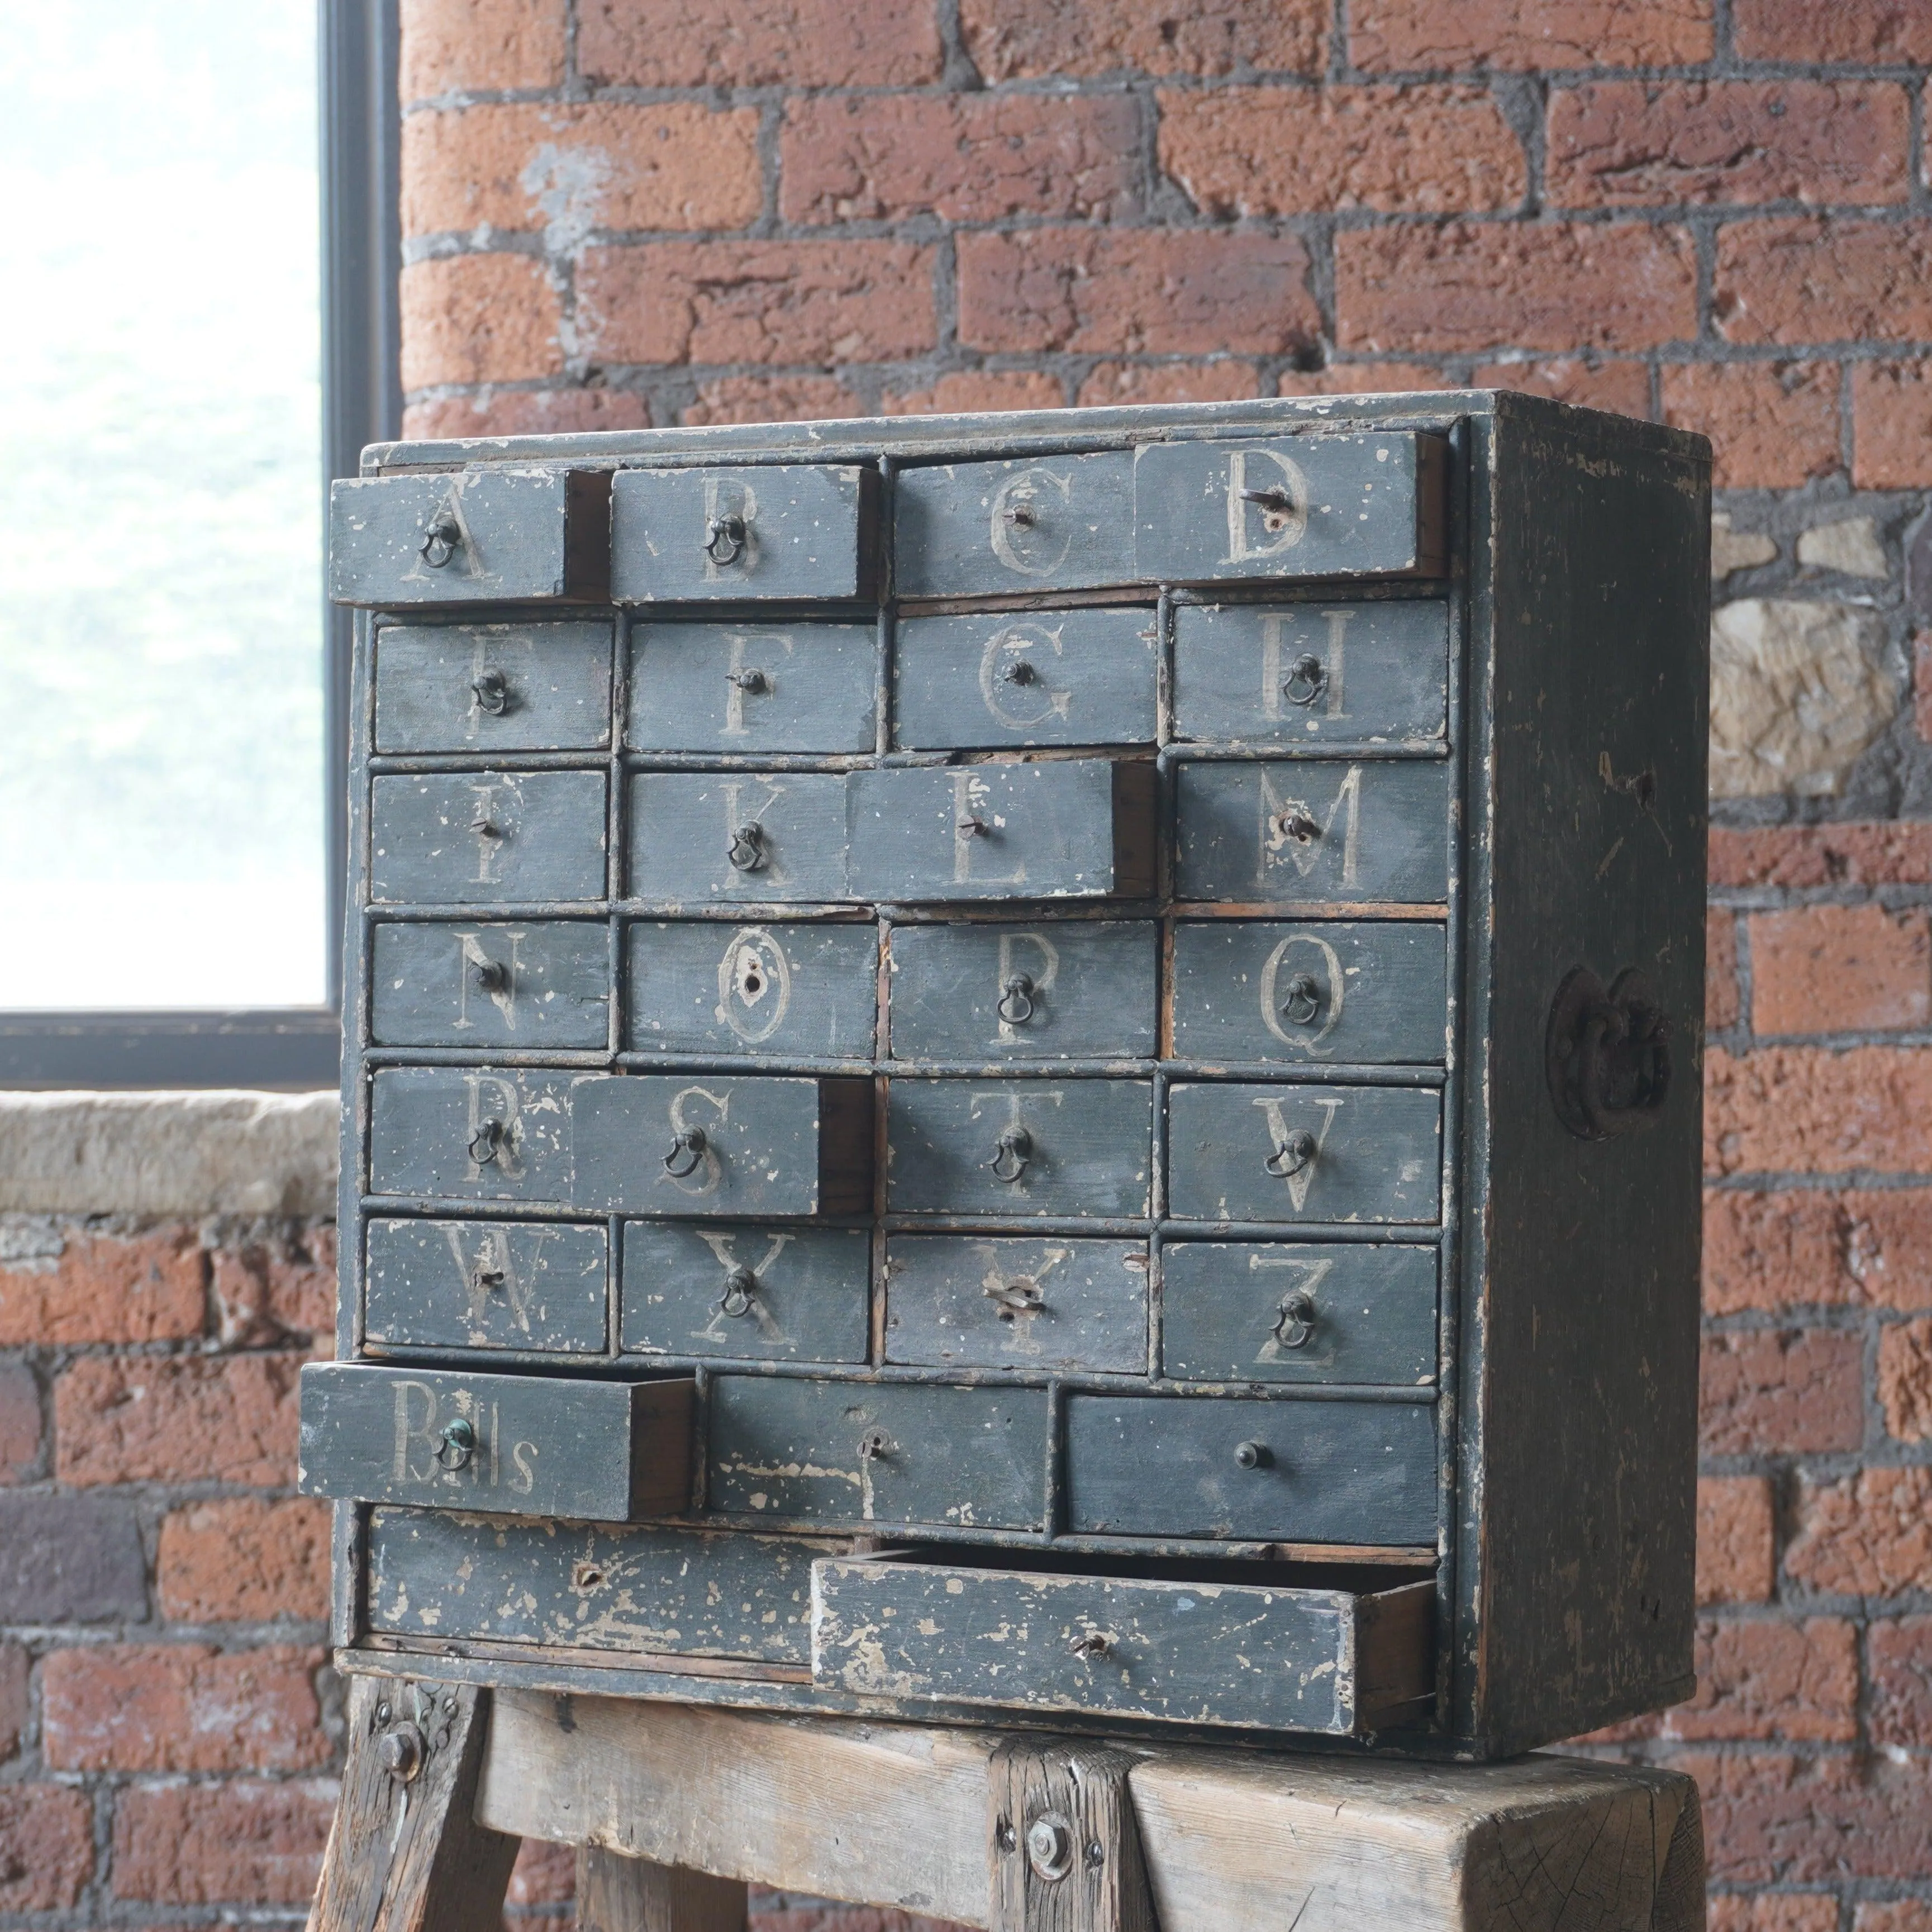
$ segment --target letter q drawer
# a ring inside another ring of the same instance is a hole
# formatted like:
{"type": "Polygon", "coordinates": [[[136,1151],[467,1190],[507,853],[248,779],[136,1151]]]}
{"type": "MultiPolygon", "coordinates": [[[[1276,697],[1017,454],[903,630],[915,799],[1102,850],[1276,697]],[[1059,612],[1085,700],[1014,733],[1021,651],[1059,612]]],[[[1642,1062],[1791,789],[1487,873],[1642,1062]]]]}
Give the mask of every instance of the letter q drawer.
{"type": "Polygon", "coordinates": [[[1708,448],[1695,437],[1515,394],[1466,392],[382,445],[334,495],[332,581],[354,620],[338,1360],[304,1377],[302,1488],[338,1498],[334,1646],[346,1666],[482,1682],[874,1718],[1341,1738],[1444,1758],[1514,1754],[1665,1705],[1692,1686],[1708,622],[1708,448]]]}

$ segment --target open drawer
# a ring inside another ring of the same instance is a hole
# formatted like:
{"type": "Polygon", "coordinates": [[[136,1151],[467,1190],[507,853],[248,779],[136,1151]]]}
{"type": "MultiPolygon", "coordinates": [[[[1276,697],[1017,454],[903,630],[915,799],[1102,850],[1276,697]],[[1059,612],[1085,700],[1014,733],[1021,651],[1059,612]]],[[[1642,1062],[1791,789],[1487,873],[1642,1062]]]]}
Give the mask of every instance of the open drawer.
{"type": "Polygon", "coordinates": [[[1435,1582],[1413,1570],[1232,1561],[1132,1562],[988,1552],[976,1562],[965,1552],[926,1550],[820,1559],[813,1565],[812,1672],[814,1684],[862,1695],[1352,1736],[1423,1718],[1433,1694],[1435,1582]]]}

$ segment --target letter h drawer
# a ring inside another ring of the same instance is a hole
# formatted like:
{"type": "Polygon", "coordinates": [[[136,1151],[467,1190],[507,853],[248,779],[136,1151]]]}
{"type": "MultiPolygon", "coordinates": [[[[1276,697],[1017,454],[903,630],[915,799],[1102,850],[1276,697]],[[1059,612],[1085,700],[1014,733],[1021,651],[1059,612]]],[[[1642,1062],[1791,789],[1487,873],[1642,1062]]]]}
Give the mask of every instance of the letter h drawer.
{"type": "Polygon", "coordinates": [[[488,1682],[874,1716],[1348,1738],[1437,1756],[1510,1754],[1664,1705],[1691,1686],[1710,460],[1700,438],[1504,393],[1467,393],[384,446],[334,495],[331,582],[356,619],[338,1357],[304,1373],[302,1487],[337,1499],[338,1652],[346,1668],[423,1670],[454,1653],[488,1682]]]}

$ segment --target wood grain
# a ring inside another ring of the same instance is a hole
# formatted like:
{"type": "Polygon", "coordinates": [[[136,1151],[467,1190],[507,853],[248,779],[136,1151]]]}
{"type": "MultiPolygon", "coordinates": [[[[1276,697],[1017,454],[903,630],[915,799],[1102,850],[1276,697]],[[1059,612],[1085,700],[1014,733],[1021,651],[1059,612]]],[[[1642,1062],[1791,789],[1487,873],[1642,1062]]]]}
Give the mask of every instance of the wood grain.
{"type": "Polygon", "coordinates": [[[1012,1739],[1002,1744],[988,1766],[989,1924],[994,1932],[1157,1932],[1128,1778],[1134,1761],[1129,1754],[1092,1745],[1012,1739]]]}
{"type": "Polygon", "coordinates": [[[575,1896],[577,1932],[744,1932],[748,1911],[748,1888],[743,1882],[717,1878],[704,1873],[627,1858],[600,1847],[580,1846],[577,1863],[575,1896]]]}

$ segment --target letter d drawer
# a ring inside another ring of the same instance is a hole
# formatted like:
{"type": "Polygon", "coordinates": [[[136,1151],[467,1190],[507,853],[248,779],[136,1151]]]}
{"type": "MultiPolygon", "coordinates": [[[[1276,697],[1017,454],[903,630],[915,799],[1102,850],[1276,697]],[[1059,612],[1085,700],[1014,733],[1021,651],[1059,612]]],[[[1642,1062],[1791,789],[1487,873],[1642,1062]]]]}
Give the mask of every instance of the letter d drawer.
{"type": "Polygon", "coordinates": [[[308,1364],[302,1372],[298,1486],[302,1492],[363,1502],[437,1504],[488,1514],[618,1522],[682,1512],[689,1499],[692,1382],[686,1379],[622,1383],[326,1363],[308,1364]]]}

